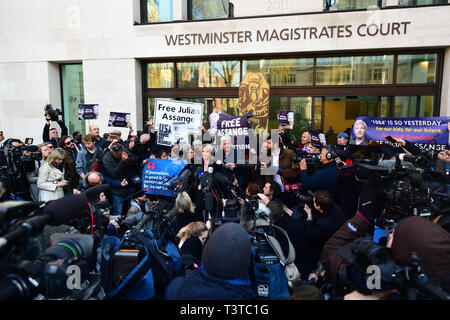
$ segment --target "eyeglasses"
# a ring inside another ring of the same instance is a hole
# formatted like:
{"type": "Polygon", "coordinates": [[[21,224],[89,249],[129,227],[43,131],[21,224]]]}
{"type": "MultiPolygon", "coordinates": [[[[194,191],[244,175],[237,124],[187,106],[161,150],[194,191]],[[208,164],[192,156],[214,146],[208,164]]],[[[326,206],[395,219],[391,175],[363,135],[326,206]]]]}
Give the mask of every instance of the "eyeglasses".
{"type": "Polygon", "coordinates": [[[52,144],[48,144],[44,145],[48,148],[54,149],[52,148],[54,148],[52,144]]]}
{"type": "Polygon", "coordinates": [[[75,141],[71,140],[67,142],[66,141],[65,145],[69,145],[75,141]]]}

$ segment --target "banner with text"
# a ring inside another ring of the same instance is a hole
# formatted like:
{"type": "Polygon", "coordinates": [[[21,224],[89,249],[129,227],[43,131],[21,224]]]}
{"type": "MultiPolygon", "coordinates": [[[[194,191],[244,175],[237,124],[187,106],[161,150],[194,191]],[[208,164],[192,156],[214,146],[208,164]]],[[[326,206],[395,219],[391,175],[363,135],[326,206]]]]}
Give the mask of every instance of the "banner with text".
{"type": "Polygon", "coordinates": [[[228,136],[232,138],[232,148],[238,150],[245,150],[249,149],[249,141],[248,137],[251,126],[248,118],[252,115],[236,116],[232,116],[228,114],[224,113],[220,113],[219,119],[217,121],[217,129],[216,134],[218,138],[216,142],[220,146],[221,137],[228,136]]]}
{"type": "Polygon", "coordinates": [[[145,193],[150,194],[166,196],[173,196],[174,194],[172,190],[166,189],[170,184],[179,174],[186,165],[186,162],[178,160],[174,160],[156,159],[149,158],[143,170],[142,177],[142,189],[145,193]]]}
{"type": "Polygon", "coordinates": [[[202,126],[204,105],[201,103],[197,103],[174,100],[158,99],[155,99],[154,116],[154,126],[156,130],[159,130],[161,124],[171,125],[175,122],[185,122],[188,130],[188,134],[200,134],[199,126],[202,126]]]}
{"type": "Polygon", "coordinates": [[[426,117],[404,118],[387,118],[365,117],[360,117],[356,119],[353,128],[350,143],[360,145],[367,145],[370,140],[376,140],[382,143],[386,143],[386,137],[389,136],[414,143],[417,147],[423,150],[431,150],[442,151],[448,143],[450,126],[449,121],[450,117],[426,117]]]}

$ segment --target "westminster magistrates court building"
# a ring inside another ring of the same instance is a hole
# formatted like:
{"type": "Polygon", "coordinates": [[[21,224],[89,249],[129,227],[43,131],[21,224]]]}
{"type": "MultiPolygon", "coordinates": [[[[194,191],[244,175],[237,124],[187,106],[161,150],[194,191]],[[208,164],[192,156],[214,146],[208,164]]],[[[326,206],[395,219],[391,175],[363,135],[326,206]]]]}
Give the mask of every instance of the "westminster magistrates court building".
{"type": "Polygon", "coordinates": [[[277,110],[295,110],[294,135],[307,128],[326,130],[332,125],[336,133],[350,127],[358,116],[378,116],[385,117],[448,116],[450,112],[450,8],[448,0],[309,0],[43,0],[1,0],[0,5],[0,128],[7,137],[34,138],[34,143],[42,142],[41,133],[45,122],[43,106],[49,103],[62,110],[70,135],[75,131],[86,133],[88,124],[98,124],[102,134],[111,130],[108,126],[109,111],[130,113],[134,129],[142,129],[145,121],[152,119],[155,97],[204,103],[205,127],[208,115],[216,110],[238,115],[239,84],[247,72],[261,72],[270,86],[269,128],[277,128],[277,110]],[[95,120],[78,120],[78,105],[82,103],[99,105],[99,117],[95,120]]]}

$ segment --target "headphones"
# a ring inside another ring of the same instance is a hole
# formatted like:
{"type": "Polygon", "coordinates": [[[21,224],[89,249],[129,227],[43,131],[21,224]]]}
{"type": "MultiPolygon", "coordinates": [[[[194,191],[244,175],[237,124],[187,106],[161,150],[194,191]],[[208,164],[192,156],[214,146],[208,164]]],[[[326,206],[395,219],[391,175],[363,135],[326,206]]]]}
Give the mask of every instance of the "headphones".
{"type": "Polygon", "coordinates": [[[338,157],[336,148],[334,147],[336,146],[328,145],[327,146],[326,160],[330,160],[334,159],[338,157]]]}

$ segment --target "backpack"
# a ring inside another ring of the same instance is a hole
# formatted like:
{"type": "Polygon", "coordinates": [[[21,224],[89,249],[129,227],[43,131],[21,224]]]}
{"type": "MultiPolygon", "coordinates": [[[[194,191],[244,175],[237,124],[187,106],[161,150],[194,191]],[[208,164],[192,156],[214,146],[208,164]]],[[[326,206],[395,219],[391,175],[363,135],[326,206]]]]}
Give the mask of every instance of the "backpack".
{"type": "Polygon", "coordinates": [[[255,226],[257,229],[250,233],[254,235],[252,243],[252,265],[250,274],[252,282],[253,298],[259,300],[264,300],[283,299],[291,297],[291,293],[295,285],[301,281],[300,273],[294,263],[295,259],[295,250],[285,230],[263,219],[257,219],[255,226]],[[288,257],[286,258],[278,241],[275,237],[265,231],[271,228],[274,228],[287,238],[289,249],[288,257]]]}
{"type": "Polygon", "coordinates": [[[178,249],[172,242],[168,242],[161,239],[156,239],[151,230],[135,229],[129,235],[125,235],[118,246],[116,241],[112,241],[106,237],[102,243],[102,254],[101,269],[104,290],[107,293],[106,300],[138,300],[161,299],[166,287],[173,278],[182,275],[183,271],[181,256],[178,249]],[[113,256],[111,253],[116,249],[113,256]]]}

